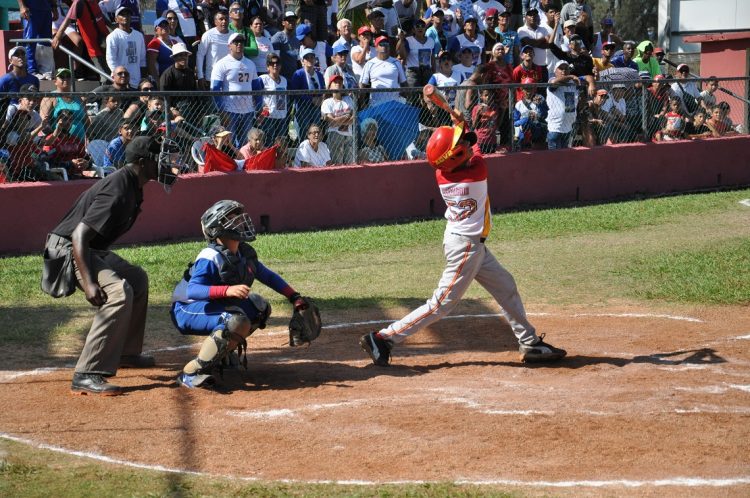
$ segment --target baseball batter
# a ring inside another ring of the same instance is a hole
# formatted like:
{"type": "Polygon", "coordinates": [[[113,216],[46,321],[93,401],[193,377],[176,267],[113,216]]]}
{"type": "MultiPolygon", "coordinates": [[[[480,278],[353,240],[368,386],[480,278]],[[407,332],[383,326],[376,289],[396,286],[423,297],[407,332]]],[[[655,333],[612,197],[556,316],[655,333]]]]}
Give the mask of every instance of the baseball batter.
{"type": "Polygon", "coordinates": [[[528,320],[514,278],[496,259],[484,243],[491,230],[491,216],[487,185],[487,166],[476,144],[476,134],[465,130],[463,121],[453,126],[438,127],[428,142],[426,152],[428,161],[436,170],[437,183],[447,208],[445,215],[447,221],[443,242],[446,265],[437,288],[425,304],[378,332],[372,332],[361,337],[360,345],[376,365],[386,366],[390,363],[391,349],[411,335],[449,314],[464,294],[473,280],[478,281],[496,300],[518,340],[522,362],[557,361],[566,355],[566,351],[552,346],[543,340],[544,335],[538,337],[532,324],[528,320]]]}

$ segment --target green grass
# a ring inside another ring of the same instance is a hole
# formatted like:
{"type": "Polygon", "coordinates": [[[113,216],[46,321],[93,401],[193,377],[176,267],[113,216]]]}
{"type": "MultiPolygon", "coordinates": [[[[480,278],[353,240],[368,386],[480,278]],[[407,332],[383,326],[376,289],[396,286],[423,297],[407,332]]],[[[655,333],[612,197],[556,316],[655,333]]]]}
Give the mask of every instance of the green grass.
{"type": "Polygon", "coordinates": [[[638,258],[624,270],[632,277],[643,282],[643,287],[636,289],[635,295],[647,299],[657,299],[693,303],[728,304],[742,304],[750,302],[750,238],[736,238],[695,250],[667,252],[648,258],[638,258]]]}
{"type": "MultiPolygon", "coordinates": [[[[750,197],[750,190],[678,196],[587,206],[503,213],[493,216],[494,228],[487,244],[500,261],[514,274],[529,309],[551,306],[605,306],[613,303],[672,309],[675,304],[750,305],[750,209],[737,202],[750,197]]],[[[335,321],[340,316],[384,317],[394,315],[423,301],[432,292],[443,265],[441,243],[444,220],[425,221],[316,232],[263,235],[253,244],[265,264],[282,275],[297,289],[316,298],[327,318],[335,321]]],[[[496,487],[459,486],[449,483],[420,485],[356,486],[237,481],[128,469],[38,450],[0,439],[0,496],[399,496],[422,497],[473,496],[513,496],[496,487]]],[[[77,354],[93,313],[80,292],[67,299],[53,300],[39,291],[41,257],[28,255],[0,259],[0,353],[5,353],[7,368],[22,368],[24,356],[55,365],[68,364],[77,354]]],[[[148,324],[150,345],[177,345],[183,338],[174,332],[167,311],[173,286],[204,243],[200,241],[118,248],[118,254],[148,270],[151,288],[148,324]]],[[[259,285],[255,288],[274,304],[273,325],[282,325],[290,309],[281,297],[259,285]]],[[[465,300],[481,304],[490,301],[485,291],[477,284],[468,290],[465,300]]]]}

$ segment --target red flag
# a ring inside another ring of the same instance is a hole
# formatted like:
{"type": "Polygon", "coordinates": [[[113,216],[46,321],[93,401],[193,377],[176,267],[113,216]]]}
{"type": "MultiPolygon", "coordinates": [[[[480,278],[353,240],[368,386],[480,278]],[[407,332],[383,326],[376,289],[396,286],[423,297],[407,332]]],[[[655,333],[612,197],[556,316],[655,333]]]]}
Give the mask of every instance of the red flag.
{"type": "Polygon", "coordinates": [[[275,169],[275,165],[276,153],[279,146],[275,144],[273,147],[269,148],[250,158],[245,160],[244,167],[245,171],[258,170],[271,170],[275,169]]]}
{"type": "Polygon", "coordinates": [[[230,156],[219,150],[212,144],[205,143],[202,148],[205,154],[204,173],[214,171],[229,172],[237,170],[237,163],[230,156]]]}

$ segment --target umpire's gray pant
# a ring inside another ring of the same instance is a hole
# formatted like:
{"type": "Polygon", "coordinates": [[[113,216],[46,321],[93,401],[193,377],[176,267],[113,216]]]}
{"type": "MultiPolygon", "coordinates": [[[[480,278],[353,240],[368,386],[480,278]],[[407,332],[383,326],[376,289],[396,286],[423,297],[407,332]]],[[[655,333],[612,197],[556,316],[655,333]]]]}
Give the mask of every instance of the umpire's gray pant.
{"type": "MultiPolygon", "coordinates": [[[[148,300],[148,276],[142,268],[132,265],[111,251],[101,250],[91,250],[89,268],[94,278],[107,296],[107,301],[97,311],[75,368],[76,373],[93,373],[109,376],[115,375],[122,355],[139,355],[142,351],[148,300]]],[[[47,245],[59,250],[60,246],[71,244],[67,239],[51,235],[47,245]]],[[[76,266],[75,272],[79,287],[83,288],[81,274],[76,266]]]]}

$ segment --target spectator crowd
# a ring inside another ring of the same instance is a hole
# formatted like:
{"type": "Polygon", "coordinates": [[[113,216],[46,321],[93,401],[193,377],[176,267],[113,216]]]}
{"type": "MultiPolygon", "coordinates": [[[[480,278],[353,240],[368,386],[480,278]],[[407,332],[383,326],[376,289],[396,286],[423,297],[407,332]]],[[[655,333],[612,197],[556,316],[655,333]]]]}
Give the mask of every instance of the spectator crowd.
{"type": "MultiPolygon", "coordinates": [[[[301,0],[298,7],[275,12],[256,0],[173,0],[158,3],[152,38],[144,37],[139,0],[19,0],[26,38],[52,38],[51,50],[65,45],[109,77],[86,98],[71,91],[71,79],[101,78],[83,65],[43,72],[50,49],[34,42],[10,48],[8,73],[0,78],[0,92],[12,94],[2,100],[6,117],[0,136],[0,182],[100,176],[123,165],[125,146],[137,135],[168,135],[189,150],[204,136],[207,147],[245,169],[269,149],[274,151],[269,167],[321,167],[326,165],[422,158],[432,129],[450,123],[450,115],[421,98],[421,89],[429,82],[440,89],[476,132],[483,153],[523,149],[552,149],[643,141],[664,141],[722,136],[743,131],[729,119],[729,103],[717,100],[718,80],[712,77],[696,83],[687,64],[678,65],[671,76],[664,62],[664,51],[651,41],[622,40],[610,15],[597,18],[585,0],[439,0],[425,6],[415,0],[373,0],[337,20],[337,0],[301,0]],[[401,144],[386,118],[396,116],[411,133],[408,143],[401,144]],[[38,99],[40,79],[52,79],[54,94],[38,99]],[[94,142],[102,144],[102,155],[92,152],[94,142]]],[[[218,156],[185,153],[186,171],[218,156]]]]}

